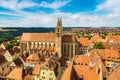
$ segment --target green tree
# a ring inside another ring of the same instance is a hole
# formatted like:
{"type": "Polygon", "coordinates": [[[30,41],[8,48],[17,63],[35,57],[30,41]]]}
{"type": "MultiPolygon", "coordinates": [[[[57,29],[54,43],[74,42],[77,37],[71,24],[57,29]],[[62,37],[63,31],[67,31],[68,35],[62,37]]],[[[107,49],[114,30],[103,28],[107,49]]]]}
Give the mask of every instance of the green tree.
{"type": "Polygon", "coordinates": [[[80,33],[76,33],[76,35],[79,39],[80,37],[80,33]]]}
{"type": "Polygon", "coordinates": [[[13,48],[14,45],[12,44],[8,44],[5,46],[6,50],[7,50],[11,48],[13,48]]]}
{"type": "Polygon", "coordinates": [[[14,45],[15,46],[19,46],[20,43],[19,42],[15,42],[14,45]]]}
{"type": "Polygon", "coordinates": [[[15,46],[19,46],[20,43],[16,40],[18,39],[14,39],[10,41],[10,43],[5,46],[6,50],[7,50],[14,47],[15,46]]]}
{"type": "Polygon", "coordinates": [[[91,35],[87,35],[86,38],[88,38],[90,40],[92,36],[91,35]]]}
{"type": "Polygon", "coordinates": [[[93,48],[96,49],[104,49],[104,47],[101,42],[98,42],[94,43],[94,44],[93,48]]]}

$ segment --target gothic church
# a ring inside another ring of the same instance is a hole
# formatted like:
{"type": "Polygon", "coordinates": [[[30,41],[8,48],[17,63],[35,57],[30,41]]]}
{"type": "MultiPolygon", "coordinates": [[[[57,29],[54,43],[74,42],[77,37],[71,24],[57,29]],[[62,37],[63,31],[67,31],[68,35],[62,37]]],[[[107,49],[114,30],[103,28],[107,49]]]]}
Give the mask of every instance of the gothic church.
{"type": "Polygon", "coordinates": [[[35,53],[46,54],[46,56],[50,56],[51,55],[56,54],[60,57],[64,54],[66,54],[70,60],[72,58],[76,55],[75,54],[79,53],[78,52],[78,43],[75,35],[71,33],[64,33],[62,23],[62,19],[58,18],[57,25],[55,28],[55,32],[53,33],[49,32],[51,33],[23,33],[21,39],[20,44],[21,54],[25,54],[26,52],[31,53],[35,53]]]}

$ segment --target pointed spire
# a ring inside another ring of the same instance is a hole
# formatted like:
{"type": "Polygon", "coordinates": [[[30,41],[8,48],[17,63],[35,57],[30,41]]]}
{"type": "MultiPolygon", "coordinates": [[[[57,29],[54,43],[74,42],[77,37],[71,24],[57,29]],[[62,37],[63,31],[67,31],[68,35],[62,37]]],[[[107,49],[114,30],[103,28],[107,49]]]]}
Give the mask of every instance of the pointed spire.
{"type": "Polygon", "coordinates": [[[62,26],[62,22],[61,18],[58,18],[57,26],[62,26]]]}
{"type": "Polygon", "coordinates": [[[62,19],[60,17],[60,26],[62,26],[62,19]]]}
{"type": "Polygon", "coordinates": [[[61,25],[60,24],[59,21],[60,23],[59,17],[58,19],[57,26],[61,25]]]}

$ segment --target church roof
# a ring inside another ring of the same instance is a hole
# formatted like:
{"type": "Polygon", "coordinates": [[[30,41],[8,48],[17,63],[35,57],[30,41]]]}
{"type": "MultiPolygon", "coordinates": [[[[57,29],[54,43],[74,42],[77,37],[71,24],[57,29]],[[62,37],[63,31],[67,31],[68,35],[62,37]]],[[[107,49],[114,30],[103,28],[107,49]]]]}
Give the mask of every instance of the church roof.
{"type": "Polygon", "coordinates": [[[76,36],[72,34],[63,34],[62,41],[65,42],[76,42],[76,36]]]}
{"type": "Polygon", "coordinates": [[[43,42],[55,42],[56,39],[54,38],[56,38],[54,33],[23,33],[21,38],[21,42],[31,41],[35,42],[34,41],[38,42],[36,41],[43,42]]]}

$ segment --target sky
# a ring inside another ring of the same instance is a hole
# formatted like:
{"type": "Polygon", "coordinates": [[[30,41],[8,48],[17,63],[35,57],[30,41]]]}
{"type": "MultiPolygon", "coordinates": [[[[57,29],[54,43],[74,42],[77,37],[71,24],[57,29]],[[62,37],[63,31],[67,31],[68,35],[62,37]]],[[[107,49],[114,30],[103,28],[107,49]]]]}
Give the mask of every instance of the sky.
{"type": "Polygon", "coordinates": [[[120,0],[0,0],[0,27],[52,27],[56,26],[56,23],[58,18],[62,18],[64,28],[65,27],[120,27],[120,0]]]}

